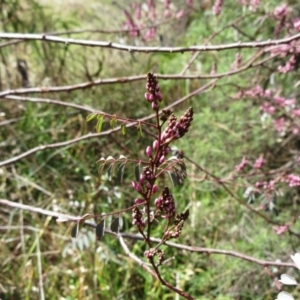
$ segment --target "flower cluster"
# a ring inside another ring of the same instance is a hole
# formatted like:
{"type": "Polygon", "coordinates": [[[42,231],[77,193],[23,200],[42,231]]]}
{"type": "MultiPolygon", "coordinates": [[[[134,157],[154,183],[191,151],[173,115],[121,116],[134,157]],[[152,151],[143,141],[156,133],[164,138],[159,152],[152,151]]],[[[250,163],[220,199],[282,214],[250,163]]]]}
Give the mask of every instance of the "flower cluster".
{"type": "Polygon", "coordinates": [[[288,98],[277,94],[277,91],[265,90],[259,85],[251,89],[245,91],[241,91],[237,96],[240,99],[243,95],[252,98],[259,98],[264,101],[260,108],[263,113],[260,119],[264,122],[271,115],[273,119],[273,126],[276,131],[281,135],[285,135],[288,131],[294,134],[298,134],[299,130],[299,125],[293,121],[295,117],[299,117],[300,113],[300,110],[296,103],[296,97],[288,98]]]}
{"type": "Polygon", "coordinates": [[[172,238],[177,238],[180,236],[184,223],[188,217],[189,215],[189,210],[187,210],[185,211],[179,215],[176,215],[174,219],[174,225],[175,225],[174,229],[166,231],[164,237],[165,240],[168,240],[172,238]]]}
{"type": "Polygon", "coordinates": [[[241,172],[246,166],[248,163],[248,161],[246,157],[244,156],[240,164],[239,164],[235,167],[237,172],[241,172]]]}
{"type": "Polygon", "coordinates": [[[132,211],[132,216],[133,220],[132,224],[135,225],[136,225],[141,229],[143,229],[145,226],[145,222],[142,217],[143,217],[143,215],[139,208],[138,207],[134,207],[132,211]]]}
{"type": "MultiPolygon", "coordinates": [[[[133,225],[136,225],[145,238],[149,238],[150,231],[149,227],[153,225],[155,220],[159,217],[163,219],[167,219],[167,226],[163,236],[163,240],[179,237],[186,219],[188,218],[189,213],[188,211],[176,216],[176,208],[175,201],[171,192],[168,187],[164,188],[160,196],[154,200],[154,210],[151,199],[152,195],[157,192],[158,188],[156,184],[157,177],[162,171],[167,170],[174,175],[172,181],[175,182],[174,177],[179,185],[186,176],[186,168],[182,160],[183,156],[173,158],[169,166],[166,157],[171,151],[170,146],[171,142],[184,136],[188,131],[193,120],[193,109],[189,108],[178,120],[171,110],[163,110],[159,116],[159,106],[162,100],[160,89],[156,78],[152,73],[148,73],[147,80],[145,98],[150,103],[156,115],[156,120],[157,136],[152,145],[146,147],[145,153],[149,160],[146,164],[141,173],[138,165],[135,172],[137,181],[132,181],[132,187],[141,195],[135,199],[135,205],[132,211],[133,225]],[[143,232],[146,226],[149,226],[146,234],[143,232]],[[165,131],[161,128],[166,125],[165,131]],[[175,223],[172,225],[172,219],[175,223]],[[175,165],[179,165],[180,169],[175,165]]],[[[157,256],[157,266],[161,265],[165,260],[165,253],[157,247],[145,251],[144,255],[153,264],[153,258],[157,256]]]]}
{"type": "Polygon", "coordinates": [[[193,119],[193,109],[189,108],[180,119],[178,122],[177,119],[172,113],[169,119],[168,124],[164,132],[163,132],[161,136],[161,141],[163,145],[168,144],[172,141],[179,138],[183,137],[188,131],[190,126],[193,119]]]}
{"type": "MultiPolygon", "coordinates": [[[[174,199],[168,188],[169,187],[165,187],[163,191],[161,196],[158,198],[156,198],[155,202],[154,202],[157,209],[157,212],[163,212],[165,214],[161,216],[164,218],[170,218],[174,216],[176,212],[175,203],[174,199]]],[[[156,213],[156,214],[157,215],[159,213],[156,213]]]]}
{"type": "Polygon", "coordinates": [[[291,187],[300,186],[300,176],[297,176],[293,174],[288,175],[286,177],[286,181],[289,185],[291,187]]]}
{"type": "Polygon", "coordinates": [[[159,86],[156,78],[152,73],[148,73],[147,76],[147,82],[146,87],[147,93],[146,91],[145,96],[146,100],[150,102],[154,111],[157,111],[159,107],[159,104],[162,100],[162,95],[161,95],[159,86]]]}
{"type": "Polygon", "coordinates": [[[155,248],[150,248],[152,249],[147,250],[144,252],[144,256],[151,260],[156,256],[158,257],[157,266],[161,265],[165,260],[165,254],[163,250],[155,248]]]}

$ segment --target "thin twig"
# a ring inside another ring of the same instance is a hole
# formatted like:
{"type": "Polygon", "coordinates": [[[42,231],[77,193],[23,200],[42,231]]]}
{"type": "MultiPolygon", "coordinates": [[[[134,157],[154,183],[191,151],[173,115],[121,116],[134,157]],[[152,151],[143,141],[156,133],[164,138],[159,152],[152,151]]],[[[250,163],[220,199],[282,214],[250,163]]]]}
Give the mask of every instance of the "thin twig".
{"type": "Polygon", "coordinates": [[[133,259],[136,262],[142,267],[155,278],[159,280],[160,280],[160,282],[171,290],[175,292],[180,295],[186,299],[193,300],[194,298],[185,292],[175,287],[161,278],[160,279],[160,275],[155,272],[148,266],[139,258],[132,253],[130,251],[123,238],[121,234],[119,234],[118,237],[120,244],[124,251],[126,255],[133,259]]]}
{"type": "MultiPolygon", "coordinates": [[[[80,83],[78,84],[66,86],[44,87],[24,88],[11,90],[7,90],[0,92],[0,98],[3,98],[9,95],[21,95],[37,93],[49,93],[68,92],[72,91],[85,89],[100,85],[120,84],[138,81],[145,80],[147,76],[147,74],[141,75],[125,77],[104,79],[98,79],[93,81],[80,83]]],[[[243,66],[238,69],[216,74],[199,75],[199,74],[194,75],[170,74],[154,74],[158,79],[167,80],[193,80],[218,79],[238,74],[247,70],[251,68],[256,67],[276,57],[276,55],[271,56],[266,58],[260,62],[254,63],[254,60],[258,58],[264,51],[257,53],[243,66]]]]}
{"type": "MultiPolygon", "coordinates": [[[[21,154],[1,162],[0,163],[0,167],[11,164],[35,153],[41,151],[48,149],[52,149],[59,148],[71,145],[81,141],[107,135],[109,135],[122,129],[119,125],[118,127],[99,133],[89,133],[80,137],[69,140],[62,142],[55,143],[38,146],[27,151],[21,154]]],[[[217,81],[215,79],[184,97],[174,102],[164,109],[170,109],[180,104],[190,98],[205,91],[217,81]]],[[[135,126],[146,121],[155,117],[155,113],[140,119],[135,122],[130,122],[125,125],[127,128],[135,126]]]]}
{"type": "Polygon", "coordinates": [[[46,42],[52,42],[65,44],[66,46],[71,45],[78,45],[85,46],[106,48],[120,50],[120,51],[154,53],[180,53],[194,51],[218,51],[234,49],[251,48],[261,48],[269,46],[285,44],[289,43],[300,38],[300,33],[286,38],[274,40],[270,40],[258,42],[240,42],[228,44],[216,45],[193,46],[187,47],[163,47],[159,46],[153,47],[144,47],[125,45],[110,42],[102,41],[94,41],[77,39],[65,38],[43,34],[31,34],[9,33],[0,33],[0,39],[7,39],[30,40],[38,40],[46,42]]]}
{"type": "MultiPolygon", "coordinates": [[[[182,250],[185,250],[190,252],[212,254],[217,254],[235,257],[264,267],[267,266],[285,267],[289,267],[298,268],[292,263],[287,263],[275,261],[270,261],[258,259],[235,251],[209,248],[190,246],[185,245],[171,242],[167,241],[169,242],[164,242],[164,246],[165,245],[182,250]]],[[[26,205],[4,199],[0,199],[0,205],[11,207],[23,210],[57,218],[61,217],[70,221],[76,222],[82,220],[82,217],[76,217],[71,215],[55,212],[48,210],[28,205],[26,205]]],[[[105,229],[106,233],[117,237],[121,235],[123,239],[124,238],[143,241],[144,237],[141,235],[125,233],[121,233],[117,234],[111,230],[105,229]]],[[[86,226],[96,229],[97,224],[85,220],[84,223],[86,226]]],[[[155,243],[161,243],[163,240],[156,238],[150,238],[151,241],[155,243]]],[[[0,230],[5,228],[0,227],[0,230]]]]}

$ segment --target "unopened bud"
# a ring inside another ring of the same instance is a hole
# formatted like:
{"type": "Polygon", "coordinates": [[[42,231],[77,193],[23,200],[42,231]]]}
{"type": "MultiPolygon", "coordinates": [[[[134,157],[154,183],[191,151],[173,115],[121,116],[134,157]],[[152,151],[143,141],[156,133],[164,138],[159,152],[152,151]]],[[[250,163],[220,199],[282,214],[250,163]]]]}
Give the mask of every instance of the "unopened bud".
{"type": "Polygon", "coordinates": [[[141,188],[140,184],[136,183],[138,182],[132,181],[132,185],[135,190],[139,192],[141,191],[141,188]]]}
{"type": "Polygon", "coordinates": [[[144,202],[144,200],[140,198],[136,198],[134,202],[136,203],[134,204],[140,204],[144,202]]]}
{"type": "Polygon", "coordinates": [[[152,102],[151,104],[152,106],[152,108],[155,112],[158,108],[158,105],[154,102],[152,102]]]}
{"type": "Polygon", "coordinates": [[[162,155],[159,160],[160,163],[163,163],[165,161],[165,157],[166,156],[162,155]]]}
{"type": "Polygon", "coordinates": [[[146,155],[151,158],[152,156],[152,149],[149,145],[146,149],[146,155]]]}
{"type": "Polygon", "coordinates": [[[152,188],[152,194],[156,193],[158,189],[157,185],[154,185],[152,188]]]}

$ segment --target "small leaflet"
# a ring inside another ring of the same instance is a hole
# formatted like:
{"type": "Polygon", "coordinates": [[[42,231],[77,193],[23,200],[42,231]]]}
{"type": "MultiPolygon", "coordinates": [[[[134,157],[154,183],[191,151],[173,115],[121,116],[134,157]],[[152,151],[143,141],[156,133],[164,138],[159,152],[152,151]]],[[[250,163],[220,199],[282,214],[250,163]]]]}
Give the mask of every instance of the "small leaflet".
{"type": "Polygon", "coordinates": [[[77,238],[79,231],[79,222],[76,222],[71,231],[71,237],[73,238],[77,238]]]}
{"type": "Polygon", "coordinates": [[[126,162],[125,162],[121,164],[118,169],[117,174],[117,183],[121,184],[123,181],[124,170],[125,168],[126,162]]]}
{"type": "Polygon", "coordinates": [[[105,232],[105,219],[103,219],[97,224],[96,229],[96,235],[98,238],[99,239],[103,237],[105,232]]]}
{"type": "Polygon", "coordinates": [[[119,232],[119,217],[118,217],[114,219],[111,224],[110,228],[112,232],[117,233],[119,232]]]}
{"type": "Polygon", "coordinates": [[[94,112],[95,113],[91,113],[86,117],[86,121],[88,122],[92,120],[96,117],[98,113],[94,112]]]}

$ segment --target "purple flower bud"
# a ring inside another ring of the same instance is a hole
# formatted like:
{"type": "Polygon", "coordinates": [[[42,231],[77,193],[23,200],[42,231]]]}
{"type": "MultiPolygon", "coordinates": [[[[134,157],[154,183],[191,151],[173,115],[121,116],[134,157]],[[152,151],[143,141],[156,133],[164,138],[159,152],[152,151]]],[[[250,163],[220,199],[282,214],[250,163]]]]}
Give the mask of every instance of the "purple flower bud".
{"type": "Polygon", "coordinates": [[[166,147],[164,152],[166,155],[171,151],[170,147],[166,147]]]}
{"type": "Polygon", "coordinates": [[[144,181],[146,177],[144,173],[141,173],[140,176],[140,181],[144,181]]]}
{"type": "Polygon", "coordinates": [[[157,151],[159,144],[157,140],[156,139],[153,143],[153,148],[156,152],[157,151]]]}
{"type": "Polygon", "coordinates": [[[149,145],[146,149],[146,155],[151,158],[152,156],[152,149],[149,145]]]}
{"type": "Polygon", "coordinates": [[[157,185],[154,185],[152,188],[152,194],[156,193],[158,189],[157,185]]]}
{"type": "Polygon", "coordinates": [[[151,188],[151,184],[148,182],[146,185],[146,186],[149,190],[151,188]]]}
{"type": "Polygon", "coordinates": [[[135,190],[139,192],[141,191],[141,188],[140,184],[136,183],[138,182],[132,181],[132,185],[135,190]]]}
{"type": "Polygon", "coordinates": [[[165,157],[166,156],[162,155],[159,160],[159,163],[163,163],[165,161],[165,157]]]}
{"type": "Polygon", "coordinates": [[[140,204],[144,202],[145,200],[140,198],[136,198],[134,202],[136,203],[134,204],[140,204]]]}
{"type": "Polygon", "coordinates": [[[158,105],[154,102],[150,103],[152,104],[152,108],[155,112],[158,108],[158,105]]]}
{"type": "Polygon", "coordinates": [[[145,94],[145,98],[148,102],[152,103],[154,99],[154,96],[152,94],[146,93],[145,94]]]}
{"type": "Polygon", "coordinates": [[[154,203],[156,207],[160,207],[161,203],[161,199],[160,198],[156,198],[154,202],[154,203]]]}
{"type": "Polygon", "coordinates": [[[156,98],[160,103],[162,100],[162,94],[159,92],[157,92],[156,94],[156,98]]]}

